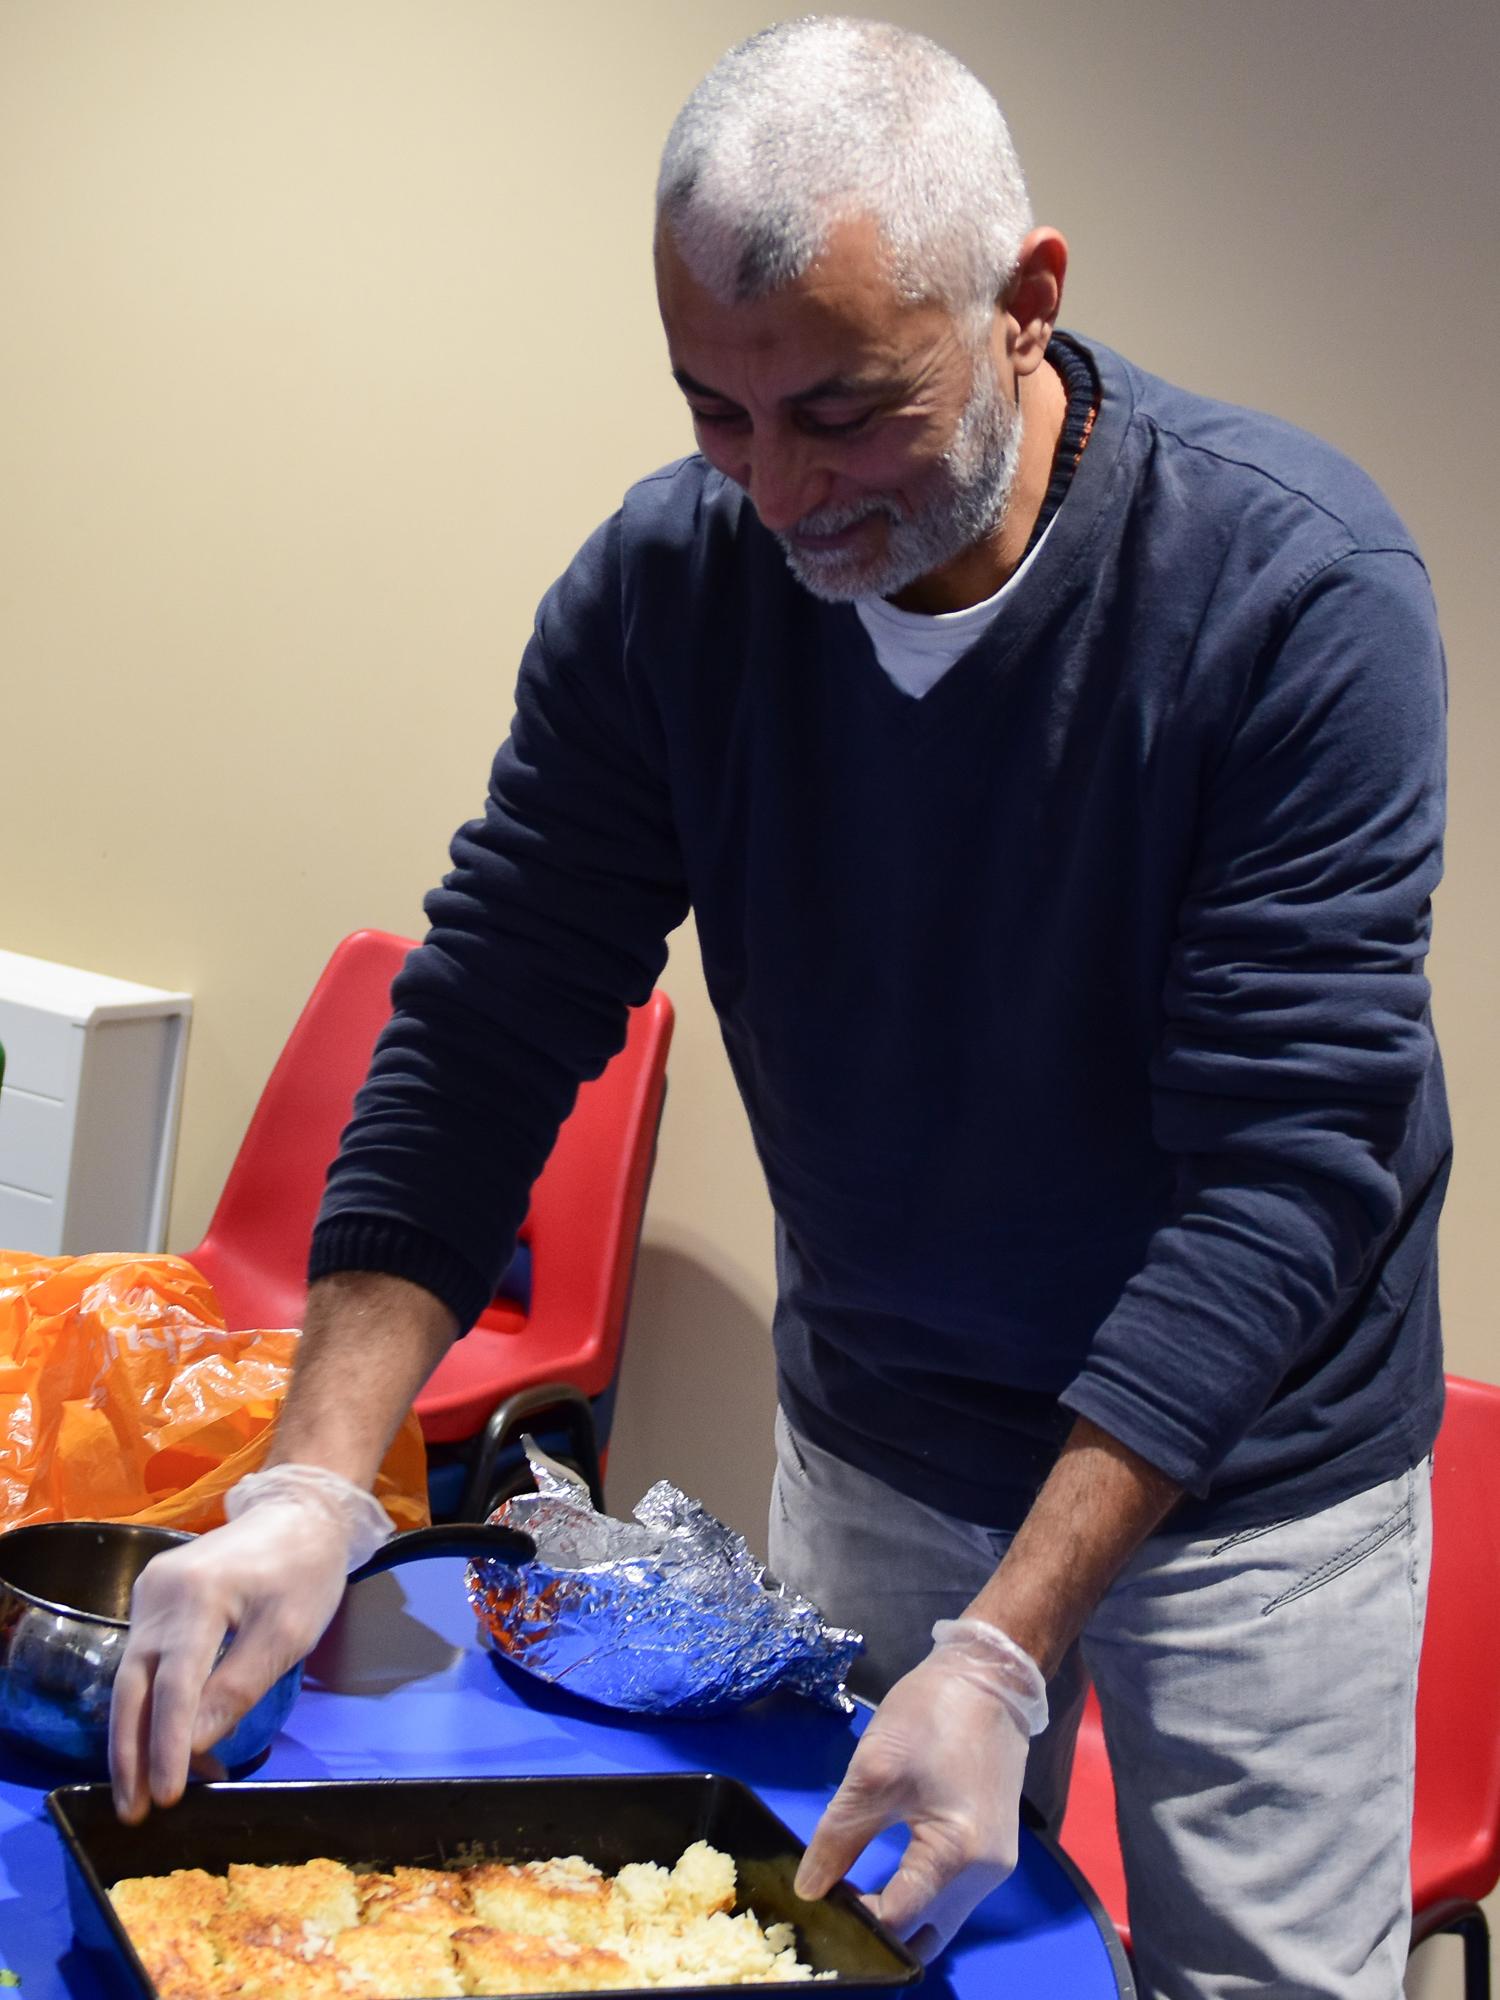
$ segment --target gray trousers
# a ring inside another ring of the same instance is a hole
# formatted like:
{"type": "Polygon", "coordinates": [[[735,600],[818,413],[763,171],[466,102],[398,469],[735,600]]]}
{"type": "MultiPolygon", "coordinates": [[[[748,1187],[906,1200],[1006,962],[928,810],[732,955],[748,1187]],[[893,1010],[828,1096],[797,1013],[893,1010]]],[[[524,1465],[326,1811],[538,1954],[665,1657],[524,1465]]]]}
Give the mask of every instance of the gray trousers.
{"type": "MultiPolygon", "coordinates": [[[[1143,2000],[1216,2000],[1253,1994],[1285,2000],[1400,2000],[1408,1943],[1415,1688],[1430,1554],[1430,1479],[1427,1465],[1311,1516],[1219,1539],[1156,1535],[1118,1578],[1049,1687],[1052,1721],[1032,1745],[1025,1791],[1054,1829],[1062,1820],[1080,1711],[1091,1679],[1097,1689],[1115,1777],[1137,1976],[1143,2000]]],[[[850,1685],[874,1699],[926,1654],[934,1619],[957,1615],[994,1570],[1010,1539],[909,1499],[800,1438],[779,1414],[769,1545],[770,1569],[868,1642],[850,1685]]]]}

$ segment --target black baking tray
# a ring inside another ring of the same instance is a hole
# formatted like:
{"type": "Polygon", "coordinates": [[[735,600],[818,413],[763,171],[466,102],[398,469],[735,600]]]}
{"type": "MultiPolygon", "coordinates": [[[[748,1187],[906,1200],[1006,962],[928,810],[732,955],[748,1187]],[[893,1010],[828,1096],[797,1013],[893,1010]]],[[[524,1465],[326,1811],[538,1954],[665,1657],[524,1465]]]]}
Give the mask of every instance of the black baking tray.
{"type": "MultiPolygon", "coordinates": [[[[180,1804],[132,1828],[117,1821],[107,1784],[75,1785],[52,1791],[46,1804],[67,1848],[70,1908],[79,1943],[133,2000],[157,2000],[153,1986],[108,1903],[107,1889],[120,1878],[193,1867],[221,1873],[231,1862],[292,1864],[323,1856],[361,1866],[462,1866],[487,1858],[519,1862],[577,1853],[608,1873],[633,1860],[671,1866],[690,1842],[705,1839],[735,1858],[739,1880],[738,1909],[752,1908],[764,1923],[789,1920],[796,1928],[799,1958],[830,1977],[818,1989],[872,1993],[910,1984],[921,1977],[920,1963],[871,1915],[846,1883],[820,1902],[803,1902],[791,1887],[803,1847],[749,1787],[710,1772],[665,1774],[323,1782],[230,1782],[193,1785],[180,1804]]],[[[805,1981],[758,1984],[757,1992],[808,1994],[805,1981]]],[[[653,1988],[686,1997],[705,1988],[653,1988]]]]}

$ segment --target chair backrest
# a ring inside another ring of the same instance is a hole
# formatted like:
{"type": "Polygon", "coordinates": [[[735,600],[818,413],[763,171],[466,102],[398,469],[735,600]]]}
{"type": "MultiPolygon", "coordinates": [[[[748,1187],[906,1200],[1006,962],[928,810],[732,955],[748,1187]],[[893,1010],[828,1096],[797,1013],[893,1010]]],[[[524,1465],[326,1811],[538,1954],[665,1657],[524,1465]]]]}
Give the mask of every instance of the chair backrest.
{"type": "MultiPolygon", "coordinates": [[[[305,1301],[307,1256],[325,1177],[390,1007],[390,984],[414,946],[411,940],[374,930],[347,936],[334,951],[277,1059],[242,1141],[203,1241],[188,1257],[210,1278],[231,1326],[299,1325],[305,1301]]],[[[548,1284],[585,1288],[606,1313],[617,1294],[621,1322],[662,1093],[673,1011],[665,995],[655,994],[645,1007],[633,1010],[627,1045],[598,1078],[583,1085],[535,1190],[526,1232],[535,1234],[542,1217],[557,1218],[548,1232],[554,1242],[573,1239],[576,1255],[554,1261],[577,1267],[551,1274],[548,1284]],[[589,1218],[588,1242],[579,1241],[579,1217],[589,1218]]]]}
{"type": "Polygon", "coordinates": [[[1418,1848],[1441,1854],[1450,1892],[1477,1899],[1493,1889],[1500,1874],[1500,1517],[1500,1387],[1449,1375],[1445,1413],[1434,1454],[1434,1552],[1417,1703],[1416,1818],[1418,1848]]]}

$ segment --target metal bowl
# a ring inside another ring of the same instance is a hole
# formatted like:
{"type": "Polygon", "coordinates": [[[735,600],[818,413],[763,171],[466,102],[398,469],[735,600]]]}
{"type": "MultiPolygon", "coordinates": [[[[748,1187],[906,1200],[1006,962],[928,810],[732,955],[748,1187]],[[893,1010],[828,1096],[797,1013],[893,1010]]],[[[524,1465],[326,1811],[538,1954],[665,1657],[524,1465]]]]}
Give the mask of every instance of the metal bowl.
{"type": "MultiPolygon", "coordinates": [[[[154,1555],[193,1538],[179,1531],[114,1523],[60,1522],[31,1525],[0,1534],[0,1735],[34,1755],[58,1761],[81,1775],[107,1776],[108,1724],[113,1681],[127,1639],[131,1591],[137,1577],[154,1555]]],[[[209,1756],[227,1771],[246,1768],[268,1748],[296,1699],[302,1676],[301,1663],[288,1670],[213,1749],[209,1756]]]]}

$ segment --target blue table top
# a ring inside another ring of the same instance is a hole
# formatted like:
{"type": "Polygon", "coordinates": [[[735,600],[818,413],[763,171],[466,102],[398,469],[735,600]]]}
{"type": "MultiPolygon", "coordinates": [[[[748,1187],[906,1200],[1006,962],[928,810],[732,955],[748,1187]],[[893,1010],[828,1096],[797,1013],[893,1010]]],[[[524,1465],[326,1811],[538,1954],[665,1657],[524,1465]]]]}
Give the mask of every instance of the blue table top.
{"type": "MultiPolygon", "coordinates": [[[[828,1716],[799,1698],[773,1697],[726,1719],[673,1723],[617,1715],[539,1685],[484,1650],[464,1595],[462,1562],[443,1558],[415,1564],[357,1586],[311,1662],[302,1695],[256,1778],[291,1780],[685,1770],[718,1772],[744,1781],[805,1842],[840,1778],[862,1722],[828,1716]]],[[[915,1991],[928,2000],[1068,1995],[1074,2000],[1130,1994],[1129,1976],[1105,1918],[1095,1913],[1073,1870],[1047,1843],[1023,1828],[1019,1868],[977,1913],[915,1991]]],[[[21,2000],[94,2000],[102,1991],[91,1965],[72,1944],[61,1844],[42,1808],[45,1794],[66,1776],[0,1749],[0,1963],[21,1979],[21,2000]]],[[[905,1838],[899,1830],[872,1844],[851,1875],[858,1888],[876,1889],[895,1868],[905,1838]]]]}

